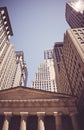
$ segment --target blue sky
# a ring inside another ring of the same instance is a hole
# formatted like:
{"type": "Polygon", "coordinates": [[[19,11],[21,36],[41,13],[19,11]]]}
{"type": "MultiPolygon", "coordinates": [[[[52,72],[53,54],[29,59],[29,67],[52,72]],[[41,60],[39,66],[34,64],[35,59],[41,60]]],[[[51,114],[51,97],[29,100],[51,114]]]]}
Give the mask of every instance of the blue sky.
{"type": "Polygon", "coordinates": [[[34,78],[35,76],[35,72],[36,72],[39,65],[43,60],[44,49],[45,50],[52,48],[53,48],[55,42],[59,42],[63,41],[64,31],[65,33],[66,29],[70,28],[67,23],[65,19],[65,9],[66,1],[64,0],[0,0],[0,6],[6,6],[8,10],[9,15],[12,28],[14,35],[15,36],[11,37],[11,42],[14,46],[16,50],[23,50],[24,52],[24,58],[27,65],[28,71],[28,82],[27,86],[30,86],[31,82],[34,78]]]}

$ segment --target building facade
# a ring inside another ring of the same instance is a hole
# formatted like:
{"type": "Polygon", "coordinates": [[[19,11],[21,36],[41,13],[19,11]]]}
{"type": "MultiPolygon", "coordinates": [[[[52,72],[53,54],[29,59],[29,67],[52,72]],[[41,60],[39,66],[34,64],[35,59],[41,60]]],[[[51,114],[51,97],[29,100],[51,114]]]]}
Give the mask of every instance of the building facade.
{"type": "MultiPolygon", "coordinates": [[[[76,28],[74,29],[67,30],[64,36],[64,40],[63,49],[62,59],[60,75],[61,91],[68,94],[68,93],[74,95],[78,97],[79,100],[81,96],[83,91],[84,91],[84,28],[76,28]]],[[[84,103],[80,104],[84,106],[84,103]]],[[[81,103],[81,100],[80,101],[81,103]]]]}
{"type": "Polygon", "coordinates": [[[79,0],[77,1],[67,2],[66,5],[66,15],[65,13],[66,20],[72,29],[73,28],[77,28],[84,27],[84,1],[83,0],[79,0]]]}
{"type": "MultiPolygon", "coordinates": [[[[57,87],[57,89],[60,87],[60,78],[59,80],[60,74],[60,65],[62,52],[63,44],[62,42],[56,42],[54,45],[53,52],[54,64],[55,72],[55,76],[57,87]]],[[[57,90],[57,91],[58,91],[59,90],[57,90]]]]}
{"type": "Polygon", "coordinates": [[[44,51],[44,59],[43,63],[42,63],[39,65],[37,73],[35,75],[35,79],[36,80],[32,81],[32,83],[31,87],[34,88],[43,90],[47,91],[51,91],[56,92],[57,91],[55,77],[54,63],[53,58],[53,50],[51,49],[49,50],[44,51]]]}
{"type": "Polygon", "coordinates": [[[49,59],[53,59],[53,50],[51,49],[47,50],[45,50],[44,53],[44,58],[45,60],[49,59]]]}
{"type": "MultiPolygon", "coordinates": [[[[16,57],[17,53],[15,51],[14,47],[10,42],[10,36],[14,35],[13,34],[11,27],[11,26],[8,14],[7,9],[6,7],[2,7],[1,9],[0,7],[0,90],[5,89],[12,87],[21,85],[21,82],[22,82],[22,86],[23,85],[23,81],[22,80],[20,83],[19,79],[18,78],[18,83],[15,84],[16,81],[14,81],[15,79],[15,75],[17,78],[16,74],[17,75],[16,73],[18,73],[19,77],[20,75],[21,77],[22,73],[21,74],[17,72],[16,71],[16,70],[19,71],[17,68],[17,55],[16,57]]],[[[20,70],[21,69],[20,71],[22,70],[20,66],[20,70]]],[[[23,63],[24,65],[24,61],[22,61],[23,63]]],[[[24,85],[26,85],[25,82],[24,85]]],[[[25,64],[24,66],[26,67],[25,64]]],[[[22,77],[24,77],[23,75],[22,77]]],[[[23,78],[21,79],[23,80],[23,78]]],[[[25,76],[26,78],[26,75],[25,76]]]]}
{"type": "Polygon", "coordinates": [[[10,23],[8,13],[6,8],[4,7],[2,8],[0,8],[0,89],[4,89],[8,87],[6,86],[11,86],[12,77],[14,76],[14,72],[16,67],[15,60],[15,53],[14,48],[12,44],[10,44],[9,40],[10,36],[14,35],[13,34],[10,23]],[[12,69],[13,68],[15,69],[12,69]]]}
{"type": "Polygon", "coordinates": [[[26,86],[27,82],[27,69],[26,65],[24,61],[24,55],[23,51],[17,51],[15,52],[16,54],[16,67],[15,74],[13,78],[14,79],[12,83],[12,85],[13,87],[21,85],[19,86],[26,86]]]}
{"type": "MultiPolygon", "coordinates": [[[[48,92],[40,90],[33,89],[24,87],[17,87],[6,90],[4,90],[0,91],[0,130],[52,130],[50,129],[57,130],[80,130],[81,127],[80,122],[78,122],[79,117],[75,102],[75,97],[70,96],[56,93],[48,92]]],[[[82,128],[81,130],[83,130],[82,128]]]]}
{"type": "MultiPolygon", "coordinates": [[[[59,86],[57,84],[57,88],[58,92],[63,93],[69,94],[77,96],[77,103],[79,110],[80,110],[84,109],[84,93],[83,95],[84,89],[84,1],[80,0],[79,1],[67,2],[66,5],[66,12],[65,17],[66,15],[66,20],[72,29],[67,30],[65,34],[64,33],[64,38],[62,50],[62,54],[60,54],[60,69],[59,73],[58,72],[57,61],[55,61],[55,73],[57,73],[59,74],[59,86]]],[[[56,52],[58,52],[57,49],[56,52]]],[[[55,48],[54,51],[55,53],[55,48]]]]}

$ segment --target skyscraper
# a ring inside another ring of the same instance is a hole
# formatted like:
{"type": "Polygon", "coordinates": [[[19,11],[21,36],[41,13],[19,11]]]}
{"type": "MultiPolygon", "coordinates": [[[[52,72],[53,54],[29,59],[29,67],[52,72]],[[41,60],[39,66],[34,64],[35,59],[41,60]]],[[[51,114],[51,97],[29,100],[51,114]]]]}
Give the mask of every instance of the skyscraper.
{"type": "Polygon", "coordinates": [[[24,55],[23,51],[16,51],[16,67],[15,74],[13,80],[14,78],[14,82],[12,82],[13,87],[17,86],[18,85],[22,86],[26,86],[27,82],[27,68],[25,63],[24,62],[24,55]]]}
{"type": "Polygon", "coordinates": [[[79,1],[69,2],[66,3],[66,20],[69,24],[72,29],[67,30],[65,34],[64,35],[63,47],[62,52],[60,63],[60,71],[59,75],[60,83],[60,87],[57,86],[58,93],[59,92],[69,94],[71,94],[77,96],[77,105],[79,106],[80,110],[84,109],[84,101],[83,103],[84,98],[83,94],[84,90],[84,27],[84,1],[80,0],[79,1]]]}
{"type": "Polygon", "coordinates": [[[53,55],[54,61],[55,73],[55,77],[57,86],[57,90],[60,86],[60,79],[59,81],[60,73],[60,64],[62,52],[63,44],[62,42],[57,42],[54,44],[53,53],[54,51],[53,55]]]}
{"type": "Polygon", "coordinates": [[[66,20],[71,27],[72,28],[77,28],[84,27],[84,1],[82,0],[77,0],[79,1],[67,2],[66,5],[66,12],[65,17],[66,15],[66,20]]]}
{"type": "MultiPolygon", "coordinates": [[[[74,28],[76,29],[71,29],[67,30],[64,36],[64,40],[63,49],[61,65],[60,75],[60,79],[61,89],[60,91],[64,93],[71,94],[71,93],[76,96],[77,96],[80,101],[81,102],[80,98],[82,94],[82,93],[84,90],[84,28],[74,28]]],[[[80,104],[83,105],[84,105],[84,103],[80,104]]]]}
{"type": "Polygon", "coordinates": [[[56,92],[57,91],[55,77],[54,63],[53,60],[53,50],[52,49],[44,51],[44,59],[43,63],[42,63],[39,65],[37,73],[35,75],[35,79],[36,80],[32,81],[32,83],[31,87],[34,88],[43,90],[48,91],[56,92]]]}
{"type": "MultiPolygon", "coordinates": [[[[17,74],[17,72],[16,71],[20,72],[19,71],[17,68],[17,55],[16,57],[17,53],[15,51],[14,46],[10,43],[9,38],[10,40],[10,36],[14,35],[13,34],[9,18],[8,14],[7,9],[6,7],[1,7],[0,10],[0,90],[9,88],[14,86],[14,87],[22,84],[20,83],[23,81],[19,81],[19,77],[17,79],[18,79],[18,83],[15,84],[16,80],[15,82],[15,78],[17,74]]],[[[20,77],[20,73],[18,73],[18,74],[20,77]]],[[[23,60],[22,62],[24,62],[23,60]]],[[[21,74],[22,76],[22,73],[21,74]]]]}

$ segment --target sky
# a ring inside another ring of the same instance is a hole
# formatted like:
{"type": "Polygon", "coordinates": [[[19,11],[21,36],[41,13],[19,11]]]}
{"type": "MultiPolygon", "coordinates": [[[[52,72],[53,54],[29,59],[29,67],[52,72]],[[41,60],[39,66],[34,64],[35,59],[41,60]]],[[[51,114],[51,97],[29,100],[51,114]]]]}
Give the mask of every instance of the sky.
{"type": "Polygon", "coordinates": [[[63,41],[64,33],[67,31],[65,30],[70,28],[67,23],[65,19],[65,14],[66,0],[0,0],[0,7],[6,6],[8,11],[11,24],[13,32],[13,35],[10,40],[13,45],[14,45],[15,49],[15,50],[20,51],[20,50],[24,51],[24,59],[27,65],[28,71],[28,77],[27,86],[31,87],[31,81],[34,80],[35,76],[35,72],[37,71],[39,64],[43,62],[44,56],[44,50],[52,49],[54,45],[55,42],[59,42],[63,41]]]}

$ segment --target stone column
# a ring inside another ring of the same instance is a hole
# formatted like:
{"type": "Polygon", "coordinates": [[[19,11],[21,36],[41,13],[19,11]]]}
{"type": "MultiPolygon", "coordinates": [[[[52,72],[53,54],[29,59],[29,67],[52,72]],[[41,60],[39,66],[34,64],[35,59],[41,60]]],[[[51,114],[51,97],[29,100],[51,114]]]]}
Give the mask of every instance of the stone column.
{"type": "Polygon", "coordinates": [[[72,122],[73,130],[81,130],[79,128],[79,124],[77,118],[77,113],[70,113],[71,120],[72,122]]]}
{"type": "Polygon", "coordinates": [[[37,112],[38,120],[38,130],[45,130],[44,121],[45,112],[37,112]]]}
{"type": "Polygon", "coordinates": [[[21,118],[20,130],[26,130],[26,124],[28,113],[29,112],[20,112],[21,118]]]}
{"type": "Polygon", "coordinates": [[[61,118],[62,114],[63,113],[54,112],[55,121],[56,129],[57,130],[63,130],[62,121],[62,116],[61,118]]]}
{"type": "Polygon", "coordinates": [[[4,112],[5,116],[5,119],[3,125],[2,130],[9,130],[9,124],[10,118],[12,114],[12,112],[4,112]]]}

